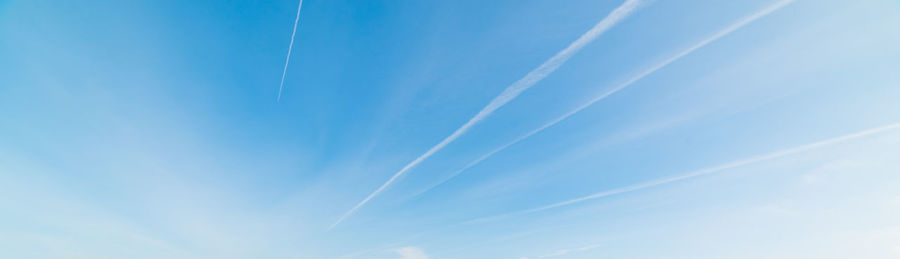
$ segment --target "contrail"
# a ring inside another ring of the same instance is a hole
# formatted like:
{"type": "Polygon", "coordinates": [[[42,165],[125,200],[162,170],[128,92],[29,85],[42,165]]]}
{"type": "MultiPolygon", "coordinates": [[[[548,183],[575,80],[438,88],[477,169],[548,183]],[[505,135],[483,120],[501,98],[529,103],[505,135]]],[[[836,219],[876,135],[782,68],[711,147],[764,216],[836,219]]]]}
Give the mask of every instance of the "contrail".
{"type": "Polygon", "coordinates": [[[299,22],[300,12],[302,5],[303,0],[300,0],[298,6],[297,14],[295,20],[293,27],[290,43],[286,58],[285,64],[283,70],[283,75],[282,75],[278,94],[277,98],[277,102],[280,102],[280,98],[282,93],[284,82],[292,51],[292,47],[294,42],[296,32],[299,22]]]}
{"type": "Polygon", "coordinates": [[[486,159],[503,150],[548,128],[560,122],[636,82],[677,60],[738,29],[785,6],[796,0],[783,0],[760,11],[744,18],[732,25],[714,34],[710,37],[653,66],[625,82],[604,92],[573,110],[517,138],[512,141],[489,152],[461,168],[439,182],[412,196],[415,197],[424,193],[446,182],[486,159]]]}
{"type": "Polygon", "coordinates": [[[616,8],[606,17],[572,43],[523,77],[509,86],[466,123],[436,145],[397,172],[386,182],[362,201],[347,212],[328,228],[329,230],[337,225],[385,189],[397,179],[421,162],[440,150],[466,132],[473,126],[516,97],[520,94],[540,81],[556,70],[575,54],[606,31],[631,14],[644,0],[626,0],[623,4],[616,8]]]}
{"type": "Polygon", "coordinates": [[[739,160],[699,170],[676,176],[609,190],[570,200],[535,208],[494,216],[467,221],[460,224],[470,224],[474,223],[492,221],[517,215],[527,214],[556,208],[595,199],[641,190],[666,184],[712,174],[721,172],[725,170],[741,167],[747,165],[774,159],[839,143],[900,128],[900,122],[884,126],[866,130],[851,134],[773,152],[739,160]]]}

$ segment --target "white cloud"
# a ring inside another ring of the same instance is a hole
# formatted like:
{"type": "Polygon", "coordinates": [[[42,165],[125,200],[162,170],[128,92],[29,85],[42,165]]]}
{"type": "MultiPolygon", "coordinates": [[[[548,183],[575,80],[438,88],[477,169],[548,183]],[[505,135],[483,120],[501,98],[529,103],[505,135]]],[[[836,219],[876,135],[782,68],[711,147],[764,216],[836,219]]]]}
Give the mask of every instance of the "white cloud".
{"type": "Polygon", "coordinates": [[[546,258],[557,257],[566,255],[570,253],[583,251],[590,250],[597,248],[601,246],[601,244],[593,244],[595,245],[590,245],[582,247],[569,249],[565,249],[559,250],[553,253],[541,256],[535,257],[538,258],[546,258]]]}
{"type": "Polygon", "coordinates": [[[394,250],[399,256],[400,254],[400,259],[429,259],[430,257],[426,254],[425,254],[423,250],[417,247],[407,246],[408,247],[404,247],[394,250]]]}

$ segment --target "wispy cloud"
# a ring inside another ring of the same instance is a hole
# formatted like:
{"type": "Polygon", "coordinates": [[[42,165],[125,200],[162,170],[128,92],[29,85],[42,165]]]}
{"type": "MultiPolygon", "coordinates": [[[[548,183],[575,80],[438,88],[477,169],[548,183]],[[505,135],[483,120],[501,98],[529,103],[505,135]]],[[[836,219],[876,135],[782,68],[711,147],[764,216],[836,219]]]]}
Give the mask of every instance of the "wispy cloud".
{"type": "Polygon", "coordinates": [[[297,12],[295,20],[293,27],[291,38],[284,66],[282,75],[278,94],[277,99],[280,103],[280,98],[282,94],[284,83],[285,78],[291,55],[297,28],[299,23],[300,12],[302,5],[303,0],[300,0],[298,6],[297,12]]]}
{"type": "Polygon", "coordinates": [[[535,257],[536,259],[547,258],[562,256],[575,252],[585,251],[588,250],[594,249],[604,246],[601,244],[592,244],[594,245],[590,245],[576,248],[562,249],[552,253],[535,257]]]}
{"type": "Polygon", "coordinates": [[[401,176],[405,174],[411,169],[465,133],[473,126],[516,97],[546,77],[557,69],[575,54],[613,26],[630,15],[644,1],[640,0],[626,0],[623,4],[617,7],[606,17],[572,43],[523,77],[509,86],[486,106],[467,122],[439,143],[405,166],[371,194],[339,218],[329,229],[339,224],[393,183],[401,176]]]}
{"type": "Polygon", "coordinates": [[[795,0],[783,0],[772,5],[758,12],[748,16],[690,47],[663,61],[658,63],[628,80],[604,92],[587,102],[547,123],[487,153],[467,164],[439,182],[414,195],[418,196],[446,182],[472,167],[505,149],[546,129],[570,117],[579,112],[621,90],[681,58],[732,32],[793,2],[795,0]]]}
{"type": "Polygon", "coordinates": [[[417,247],[404,247],[397,249],[393,251],[399,255],[400,255],[400,259],[429,259],[430,257],[421,249],[417,247]]]}
{"type": "Polygon", "coordinates": [[[900,128],[900,122],[888,125],[834,138],[790,148],[748,158],[742,159],[719,165],[694,171],[676,176],[656,180],[601,192],[586,196],[540,207],[495,216],[480,218],[462,223],[467,224],[492,221],[519,215],[532,213],[551,209],[620,194],[637,191],[653,187],[712,174],[756,163],[779,158],[798,153],[824,147],[846,141],[900,128]]]}

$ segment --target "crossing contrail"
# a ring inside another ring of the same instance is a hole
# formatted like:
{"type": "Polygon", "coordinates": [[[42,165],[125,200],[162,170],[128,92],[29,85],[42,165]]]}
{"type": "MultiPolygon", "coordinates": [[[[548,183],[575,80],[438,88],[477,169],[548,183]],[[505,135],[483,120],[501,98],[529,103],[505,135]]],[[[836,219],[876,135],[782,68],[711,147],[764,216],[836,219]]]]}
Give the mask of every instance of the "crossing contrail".
{"type": "Polygon", "coordinates": [[[580,106],[549,122],[485,154],[461,168],[439,182],[412,196],[415,197],[424,193],[444,183],[457,176],[466,170],[487,159],[497,153],[554,125],[623,89],[681,58],[732,32],[793,2],[795,0],[783,0],[772,5],[758,12],[746,17],[700,42],[655,65],[626,81],[606,91],[580,106]]]}
{"type": "Polygon", "coordinates": [[[296,16],[292,31],[291,38],[284,66],[277,98],[277,102],[280,102],[280,98],[283,90],[284,81],[291,56],[293,43],[295,38],[296,32],[299,22],[300,12],[302,5],[303,0],[300,0],[299,2],[296,16]]]}
{"type": "Polygon", "coordinates": [[[779,158],[798,153],[812,150],[835,144],[893,130],[900,128],[900,122],[870,129],[851,134],[820,141],[747,158],[742,159],[719,165],[698,170],[676,176],[656,180],[614,189],[540,207],[494,216],[481,218],[464,222],[464,224],[492,221],[518,215],[527,214],[556,208],[605,197],[632,192],[680,181],[686,180],[716,173],[756,163],[779,158]]]}
{"type": "Polygon", "coordinates": [[[384,190],[401,176],[420,163],[458,138],[473,126],[516,97],[546,77],[557,69],[575,54],[606,31],[631,14],[644,0],[626,0],[623,4],[617,7],[606,17],[564,49],[559,52],[523,77],[509,86],[473,117],[467,122],[447,137],[404,167],[362,201],[348,211],[327,229],[335,227],[361,207],[384,190]]]}

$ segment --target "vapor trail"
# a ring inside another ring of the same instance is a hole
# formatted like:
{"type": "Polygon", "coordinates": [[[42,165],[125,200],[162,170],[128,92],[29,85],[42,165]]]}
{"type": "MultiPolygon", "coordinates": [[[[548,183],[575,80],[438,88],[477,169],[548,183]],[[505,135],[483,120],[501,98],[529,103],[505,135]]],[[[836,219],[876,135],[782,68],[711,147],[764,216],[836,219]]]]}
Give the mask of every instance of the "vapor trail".
{"type": "Polygon", "coordinates": [[[288,52],[287,52],[285,64],[283,70],[283,75],[282,75],[278,94],[277,98],[277,102],[280,102],[280,98],[282,93],[284,82],[292,51],[292,47],[294,42],[295,37],[297,28],[299,23],[300,12],[302,5],[303,0],[299,0],[298,8],[291,36],[288,52]]]}
{"type": "Polygon", "coordinates": [[[486,106],[467,122],[439,143],[405,166],[371,194],[347,212],[327,229],[333,228],[385,189],[397,179],[421,162],[440,150],[466,132],[473,126],[516,97],[520,94],[540,81],[556,70],[575,54],[610,28],[631,14],[644,0],[626,0],[623,4],[616,8],[606,17],[572,43],[523,77],[509,86],[486,106]]]}
{"type": "Polygon", "coordinates": [[[540,207],[504,214],[497,216],[486,217],[468,221],[461,224],[469,224],[473,223],[491,221],[518,215],[527,214],[556,208],[595,199],[641,190],[666,184],[712,174],[731,169],[778,158],[835,144],[842,142],[872,135],[900,128],[900,122],[884,126],[866,130],[851,134],[781,150],[761,155],[751,157],[695,171],[680,175],[605,191],[582,197],[540,207]]]}
{"type": "Polygon", "coordinates": [[[420,195],[446,182],[479,163],[499,152],[556,124],[600,101],[640,80],[675,61],[736,30],[793,2],[795,0],[783,0],[768,7],[758,12],[746,17],[706,39],[653,66],[625,82],[602,93],[591,100],[555,119],[542,125],[542,126],[523,135],[504,145],[489,152],[461,168],[439,182],[414,195],[413,197],[420,195]]]}

